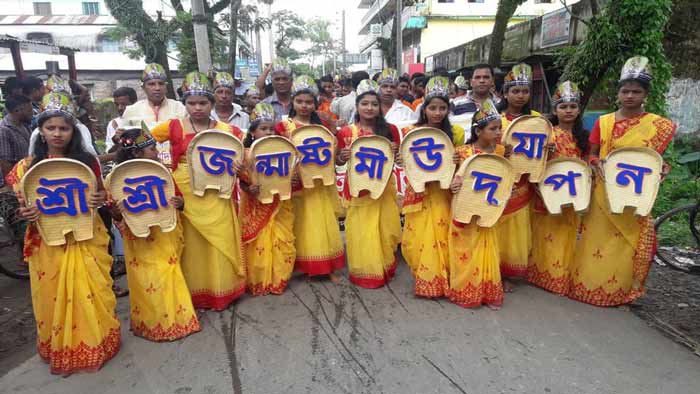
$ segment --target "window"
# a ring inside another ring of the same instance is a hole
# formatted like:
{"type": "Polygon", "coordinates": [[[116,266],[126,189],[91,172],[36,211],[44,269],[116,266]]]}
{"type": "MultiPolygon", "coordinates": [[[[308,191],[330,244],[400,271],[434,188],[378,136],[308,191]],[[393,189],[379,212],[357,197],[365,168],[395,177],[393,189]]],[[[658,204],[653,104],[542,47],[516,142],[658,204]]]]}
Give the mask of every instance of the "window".
{"type": "Polygon", "coordinates": [[[121,44],[119,41],[113,40],[107,37],[99,37],[98,40],[98,52],[121,52],[121,44]]]}
{"type": "Polygon", "coordinates": [[[52,33],[40,32],[30,32],[28,33],[27,34],[26,39],[30,41],[34,41],[43,42],[49,44],[53,44],[54,42],[53,38],[51,34],[52,33]]]}
{"type": "Polygon", "coordinates": [[[468,3],[484,3],[484,0],[468,0],[468,3]]]}
{"type": "Polygon", "coordinates": [[[438,3],[454,3],[454,0],[438,0],[438,3]]]}
{"type": "Polygon", "coordinates": [[[35,15],[48,16],[52,14],[51,9],[51,3],[49,2],[34,2],[33,5],[34,9],[34,13],[35,15]]]}
{"type": "Polygon", "coordinates": [[[82,3],[83,9],[83,14],[86,15],[99,15],[99,3],[97,2],[84,2],[82,3]]]}
{"type": "Polygon", "coordinates": [[[537,4],[548,4],[553,2],[553,0],[535,0],[534,3],[537,4]]]}

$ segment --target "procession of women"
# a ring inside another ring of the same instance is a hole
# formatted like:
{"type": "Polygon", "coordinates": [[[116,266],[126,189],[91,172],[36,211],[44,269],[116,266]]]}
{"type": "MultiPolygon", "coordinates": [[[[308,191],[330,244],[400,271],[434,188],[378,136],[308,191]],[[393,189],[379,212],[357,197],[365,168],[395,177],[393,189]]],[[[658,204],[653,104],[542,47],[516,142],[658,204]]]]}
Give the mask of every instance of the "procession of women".
{"type": "MultiPolygon", "coordinates": [[[[127,107],[115,134],[109,176],[103,176],[106,159],[87,150],[70,96],[55,88],[44,96],[31,151],[5,178],[20,200],[19,216],[29,222],[23,254],[29,266],[39,353],[54,374],[96,371],[119,352],[121,337],[111,270],[110,233],[122,240],[129,296],[131,334],[153,341],[175,341],[208,328],[198,320],[197,309],[225,310],[242,298],[282,295],[292,279],[314,277],[374,290],[386,286],[404,261],[412,271],[415,297],[448,300],[459,307],[499,309],[518,294],[517,287],[529,285],[600,308],[629,304],[644,294],[644,286],[656,245],[650,210],[659,183],[670,170],[660,158],[676,130],[671,120],[644,111],[645,99],[654,80],[647,58],[632,57],[619,72],[617,111],[599,117],[590,133],[582,127],[582,95],[575,81],[558,81],[548,115],[531,110],[532,67],[519,63],[506,72],[500,92],[493,89],[494,71],[487,64],[474,67],[471,77],[425,76],[421,99],[403,104],[405,93],[397,91],[406,78],[389,68],[371,77],[357,73],[348,79],[355,92],[332,100],[333,79],[316,81],[310,76],[293,74],[287,61],[276,59],[264,73],[262,88],[250,87],[250,94],[262,95],[268,77],[274,93],[251,106],[245,130],[217,115],[218,95],[235,93],[234,78],[226,73],[188,73],[179,91],[180,102],[161,97],[162,106],[145,100],[127,107]],[[454,122],[458,107],[473,113],[467,125],[454,122]]],[[[141,79],[149,98],[164,89],[167,77],[162,65],[149,64],[141,79]]]]}

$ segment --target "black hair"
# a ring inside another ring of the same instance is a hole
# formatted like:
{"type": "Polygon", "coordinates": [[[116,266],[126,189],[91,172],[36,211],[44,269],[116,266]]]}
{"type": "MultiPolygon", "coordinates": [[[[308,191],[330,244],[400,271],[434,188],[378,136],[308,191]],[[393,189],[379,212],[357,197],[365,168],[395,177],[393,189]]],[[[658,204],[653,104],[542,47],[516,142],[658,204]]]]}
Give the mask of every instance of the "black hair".
{"type": "MultiPolygon", "coordinates": [[[[508,107],[507,94],[510,88],[517,85],[514,85],[507,88],[504,87],[504,93],[503,97],[500,102],[496,106],[496,108],[499,113],[503,113],[508,107]]],[[[531,115],[531,109],[530,100],[521,108],[521,115],[531,115]]]]}
{"type": "Polygon", "coordinates": [[[8,112],[12,112],[21,106],[27,104],[31,102],[31,100],[25,96],[17,95],[13,95],[8,97],[5,103],[5,106],[8,112]]]}
{"type": "Polygon", "coordinates": [[[410,85],[410,80],[407,76],[403,75],[399,77],[399,83],[406,82],[404,83],[409,83],[410,85]]]}
{"type": "Polygon", "coordinates": [[[492,78],[495,78],[494,70],[492,66],[488,64],[484,63],[479,63],[472,67],[472,71],[469,77],[471,79],[476,71],[480,69],[488,69],[490,72],[492,78]]]}
{"type": "MultiPolygon", "coordinates": [[[[41,118],[37,126],[41,129],[44,123],[49,119],[56,117],[63,117],[68,123],[72,125],[73,131],[70,141],[64,151],[65,157],[79,161],[91,168],[96,164],[96,158],[91,154],[85,151],[83,147],[83,139],[80,131],[73,120],[64,115],[55,115],[41,118]]],[[[35,143],[33,152],[30,153],[34,158],[31,165],[33,166],[43,160],[48,158],[48,145],[45,139],[38,137],[35,143]]]]}
{"type": "MultiPolygon", "coordinates": [[[[585,156],[589,149],[589,131],[583,128],[582,113],[579,113],[574,122],[572,130],[572,134],[576,142],[577,146],[585,156]]],[[[555,126],[559,125],[559,120],[556,114],[556,107],[555,110],[549,117],[550,122],[555,126]]]]}
{"type": "Polygon", "coordinates": [[[416,86],[420,86],[425,87],[428,81],[428,80],[426,77],[422,76],[423,77],[418,77],[413,79],[413,85],[416,86]]]}
{"type": "Polygon", "coordinates": [[[264,93],[265,97],[268,97],[274,94],[274,89],[271,83],[267,84],[266,84],[264,88],[264,93]]]}
{"type": "Polygon", "coordinates": [[[627,83],[631,82],[639,84],[647,93],[649,92],[651,87],[650,82],[645,80],[633,78],[630,78],[619,81],[617,85],[617,89],[618,91],[627,83]]]}
{"type": "MultiPolygon", "coordinates": [[[[428,121],[427,116],[425,112],[426,108],[433,99],[439,99],[446,103],[449,109],[449,100],[445,97],[439,96],[435,96],[424,102],[421,107],[420,111],[419,120],[414,125],[427,125],[428,121]]],[[[453,141],[453,135],[451,122],[449,120],[449,111],[448,112],[441,122],[440,129],[449,137],[450,141],[453,141]]]]}
{"type": "Polygon", "coordinates": [[[292,96],[292,101],[290,109],[289,108],[288,118],[292,119],[296,116],[296,112],[294,108],[293,98],[301,94],[308,94],[312,96],[314,100],[314,111],[311,112],[310,119],[310,124],[323,125],[323,123],[320,118],[315,109],[318,107],[318,99],[310,90],[306,89],[302,89],[292,96]]]}
{"type": "Polygon", "coordinates": [[[418,72],[411,75],[410,80],[412,82],[413,82],[418,78],[425,78],[425,74],[423,73],[418,72]]]}
{"type": "Polygon", "coordinates": [[[478,141],[478,135],[476,132],[477,129],[483,129],[487,126],[481,127],[478,126],[478,125],[475,117],[472,117],[471,128],[470,138],[464,143],[467,144],[472,144],[478,141]]]}
{"type": "Polygon", "coordinates": [[[372,77],[372,80],[376,82],[378,81],[379,77],[381,74],[381,72],[379,72],[375,73],[372,77]]]}
{"type": "Polygon", "coordinates": [[[5,86],[4,84],[5,95],[12,95],[14,90],[20,90],[21,92],[22,87],[22,83],[20,79],[16,77],[12,76],[5,79],[5,86]]]}
{"type": "Polygon", "coordinates": [[[130,103],[132,104],[137,103],[138,99],[136,91],[132,88],[128,87],[122,87],[115,89],[112,95],[112,96],[115,100],[118,97],[128,97],[130,103]]]}
{"type": "MultiPolygon", "coordinates": [[[[374,132],[375,134],[386,138],[395,143],[399,143],[399,141],[394,141],[394,136],[389,125],[380,108],[379,114],[376,120],[374,132]]],[[[361,100],[366,96],[371,95],[375,96],[379,102],[381,102],[380,97],[378,93],[373,91],[368,91],[361,94],[356,97],[355,104],[356,110],[354,120],[356,124],[360,120],[359,113],[357,109],[361,100]]]]}
{"type": "Polygon", "coordinates": [[[362,80],[369,79],[369,74],[365,71],[357,71],[352,74],[351,78],[353,89],[356,90],[362,80]]]}
{"type": "Polygon", "coordinates": [[[29,95],[35,90],[40,89],[43,85],[43,81],[39,78],[33,76],[29,76],[21,80],[22,92],[25,95],[29,95]]]}
{"type": "Polygon", "coordinates": [[[211,94],[202,94],[190,95],[188,96],[182,95],[181,103],[182,101],[183,105],[186,105],[186,102],[187,98],[194,96],[202,96],[207,98],[213,106],[215,103],[215,99],[214,95],[210,93],[211,94]]]}
{"type": "Polygon", "coordinates": [[[330,75],[325,75],[319,79],[319,82],[333,83],[333,77],[330,75]]]}
{"type": "MultiPolygon", "coordinates": [[[[134,147],[127,149],[121,146],[120,145],[117,151],[115,162],[118,164],[130,160],[137,158],[135,154],[139,149],[134,147]]],[[[122,135],[122,138],[127,139],[136,139],[140,134],[141,136],[142,131],[138,129],[126,129],[122,135]]]]}
{"type": "Polygon", "coordinates": [[[340,85],[344,87],[353,86],[353,82],[352,79],[348,78],[346,78],[339,81],[340,85]]]}

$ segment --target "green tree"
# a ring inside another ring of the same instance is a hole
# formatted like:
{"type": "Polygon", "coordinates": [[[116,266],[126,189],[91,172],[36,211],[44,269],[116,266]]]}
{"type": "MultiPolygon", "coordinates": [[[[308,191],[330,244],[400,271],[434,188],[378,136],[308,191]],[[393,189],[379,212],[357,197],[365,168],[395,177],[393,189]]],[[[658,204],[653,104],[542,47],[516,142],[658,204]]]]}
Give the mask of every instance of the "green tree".
{"type": "Polygon", "coordinates": [[[506,29],[507,29],[509,21],[519,6],[527,0],[499,0],[493,30],[491,36],[488,63],[493,67],[500,67],[506,29]]]}
{"type": "Polygon", "coordinates": [[[301,17],[292,11],[288,10],[281,10],[272,15],[273,24],[276,36],[275,45],[275,50],[278,57],[285,58],[290,61],[298,59],[302,56],[301,52],[292,47],[294,43],[305,39],[305,22],[301,17]]]}
{"type": "MultiPolygon", "coordinates": [[[[312,44],[307,53],[312,59],[312,65],[315,64],[314,60],[319,54],[322,58],[322,65],[330,61],[332,64],[332,58],[340,55],[340,46],[333,38],[329,29],[330,25],[330,21],[326,19],[316,18],[306,23],[306,38],[312,44]]],[[[325,68],[323,65],[321,69],[325,68]]]]}
{"type": "MultiPolygon", "coordinates": [[[[229,29],[229,43],[228,48],[236,48],[236,50],[229,50],[227,62],[229,72],[233,75],[235,71],[235,66],[237,57],[239,50],[245,55],[251,55],[246,49],[251,47],[250,43],[246,41],[247,33],[257,33],[261,31],[269,29],[271,25],[270,19],[258,16],[258,9],[256,5],[242,5],[242,0],[233,0],[231,3],[230,12],[223,15],[221,20],[223,25],[229,29]],[[242,46],[237,45],[239,40],[244,41],[246,45],[242,46]]],[[[271,4],[273,0],[259,0],[260,3],[271,4]]]]}
{"type": "MultiPolygon", "coordinates": [[[[132,51],[132,55],[139,53],[143,55],[147,63],[155,62],[163,65],[170,81],[171,77],[168,56],[168,44],[174,33],[181,27],[179,22],[176,18],[169,21],[164,20],[160,12],[154,20],[144,11],[142,0],[104,0],[107,6],[119,25],[119,29],[110,33],[113,34],[122,33],[138,45],[140,51],[132,51]]],[[[168,86],[168,95],[174,98],[174,90],[171,82],[168,86]]]]}
{"type": "Polygon", "coordinates": [[[590,21],[586,38],[582,43],[571,50],[562,52],[558,61],[564,68],[562,80],[567,79],[579,83],[586,101],[595,92],[608,96],[610,102],[615,102],[615,83],[619,78],[619,72],[627,58],[637,55],[649,57],[654,79],[645,109],[660,114],[666,114],[666,104],[665,95],[668,90],[672,74],[672,68],[666,57],[663,47],[664,32],[671,13],[672,0],[618,0],[607,2],[601,13],[590,21]]]}

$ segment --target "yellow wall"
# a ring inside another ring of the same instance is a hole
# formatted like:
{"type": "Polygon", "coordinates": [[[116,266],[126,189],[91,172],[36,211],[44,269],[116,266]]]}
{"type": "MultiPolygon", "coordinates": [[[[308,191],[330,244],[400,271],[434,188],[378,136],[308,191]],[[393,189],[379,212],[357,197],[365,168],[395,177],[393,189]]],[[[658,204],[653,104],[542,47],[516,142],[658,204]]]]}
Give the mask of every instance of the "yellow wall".
{"type": "MultiPolygon", "coordinates": [[[[434,54],[468,42],[479,37],[491,34],[493,27],[494,19],[464,20],[453,20],[429,19],[427,26],[421,33],[421,60],[434,54]]],[[[512,20],[508,25],[521,22],[512,20]]]]}

